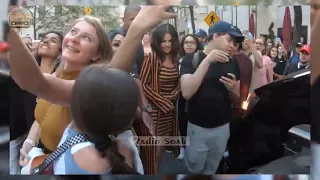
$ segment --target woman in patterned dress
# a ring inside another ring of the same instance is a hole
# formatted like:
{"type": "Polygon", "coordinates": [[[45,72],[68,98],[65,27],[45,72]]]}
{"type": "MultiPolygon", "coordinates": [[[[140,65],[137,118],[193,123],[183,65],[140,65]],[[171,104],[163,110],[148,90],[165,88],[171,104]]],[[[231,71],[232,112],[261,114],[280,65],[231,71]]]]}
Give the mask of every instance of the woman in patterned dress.
{"type": "MultiPolygon", "coordinates": [[[[155,30],[152,35],[151,45],[152,53],[146,54],[141,73],[141,77],[144,91],[146,96],[152,107],[152,113],[151,113],[155,126],[155,132],[157,137],[162,136],[172,136],[179,137],[178,128],[178,124],[176,118],[176,104],[177,98],[180,92],[179,82],[178,53],[180,48],[178,35],[176,30],[171,24],[160,24],[155,30]]],[[[141,149],[142,159],[145,171],[145,174],[158,174],[160,169],[160,163],[166,146],[158,146],[142,146],[141,149]]],[[[176,158],[179,153],[179,146],[174,146],[173,150],[176,158]]]]}

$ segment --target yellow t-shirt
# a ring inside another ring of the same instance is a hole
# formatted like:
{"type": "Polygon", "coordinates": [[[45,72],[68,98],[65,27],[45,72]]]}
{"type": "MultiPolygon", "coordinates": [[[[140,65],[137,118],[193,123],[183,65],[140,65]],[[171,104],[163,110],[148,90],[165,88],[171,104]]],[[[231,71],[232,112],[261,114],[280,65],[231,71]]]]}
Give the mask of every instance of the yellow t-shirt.
{"type": "MultiPolygon", "coordinates": [[[[40,99],[37,104],[35,110],[35,120],[39,123],[40,127],[40,140],[48,150],[52,151],[56,150],[57,147],[65,129],[71,121],[72,119],[71,113],[69,108],[64,106],[56,105],[43,99],[40,99]]],[[[77,72],[63,72],[56,77],[63,79],[68,80],[75,80],[80,72],[76,71],[77,72]]]]}

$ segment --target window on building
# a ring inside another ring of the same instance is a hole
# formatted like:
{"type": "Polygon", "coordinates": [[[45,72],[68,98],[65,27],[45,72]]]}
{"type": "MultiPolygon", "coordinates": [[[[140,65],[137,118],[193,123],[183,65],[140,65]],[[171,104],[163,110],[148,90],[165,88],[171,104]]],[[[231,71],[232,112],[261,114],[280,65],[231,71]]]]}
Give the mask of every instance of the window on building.
{"type": "Polygon", "coordinates": [[[200,14],[207,14],[208,12],[208,6],[200,6],[197,8],[197,12],[200,14]]]}

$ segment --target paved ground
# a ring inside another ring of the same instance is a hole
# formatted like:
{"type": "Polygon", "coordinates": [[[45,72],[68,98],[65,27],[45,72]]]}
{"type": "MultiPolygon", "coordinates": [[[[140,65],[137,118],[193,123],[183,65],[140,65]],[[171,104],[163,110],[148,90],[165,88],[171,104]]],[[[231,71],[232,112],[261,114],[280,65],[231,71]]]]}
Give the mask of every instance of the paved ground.
{"type": "Polygon", "coordinates": [[[164,158],[161,164],[160,170],[160,174],[187,174],[189,173],[185,164],[183,160],[179,160],[175,159],[174,160],[173,153],[167,153],[167,151],[164,155],[164,158]]]}

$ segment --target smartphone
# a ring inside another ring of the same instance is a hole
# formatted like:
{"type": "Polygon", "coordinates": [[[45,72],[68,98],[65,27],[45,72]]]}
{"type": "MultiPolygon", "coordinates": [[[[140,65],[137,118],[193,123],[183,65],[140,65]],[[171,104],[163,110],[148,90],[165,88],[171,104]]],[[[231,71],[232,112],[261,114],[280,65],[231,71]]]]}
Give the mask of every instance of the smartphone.
{"type": "Polygon", "coordinates": [[[227,74],[224,76],[232,80],[234,78],[228,74],[227,74]]]}

